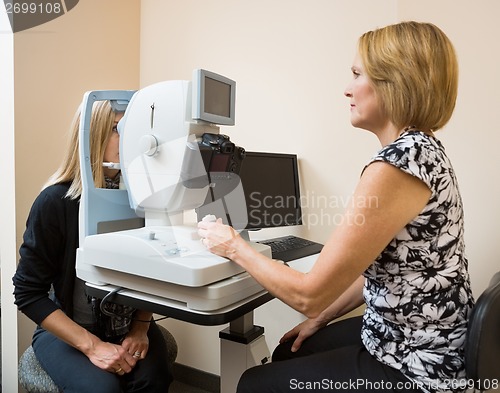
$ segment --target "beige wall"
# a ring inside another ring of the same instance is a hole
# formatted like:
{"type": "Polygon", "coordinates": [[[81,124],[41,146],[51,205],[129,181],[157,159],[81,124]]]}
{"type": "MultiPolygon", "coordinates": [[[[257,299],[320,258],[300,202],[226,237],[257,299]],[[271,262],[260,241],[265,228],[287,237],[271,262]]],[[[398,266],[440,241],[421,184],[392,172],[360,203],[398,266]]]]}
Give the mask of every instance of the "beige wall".
{"type": "Polygon", "coordinates": [[[18,237],[22,236],[26,215],[34,198],[47,178],[59,165],[66,144],[67,130],[85,91],[101,89],[137,89],[139,80],[139,36],[140,2],[135,0],[84,0],[65,15],[41,26],[15,34],[14,44],[15,56],[15,101],[17,194],[18,212],[18,237]]]}
{"type": "MultiPolygon", "coordinates": [[[[14,35],[15,152],[17,244],[21,241],[28,212],[42,185],[60,163],[66,144],[69,125],[85,91],[103,89],[137,89],[139,85],[139,40],[140,2],[136,0],[84,0],[64,16],[47,23],[14,35]]],[[[19,315],[19,353],[29,344],[34,325],[26,317],[19,315]]],[[[14,375],[4,375],[4,380],[8,378],[16,380],[14,375]]],[[[15,261],[1,261],[5,263],[15,263],[15,261]]]]}
{"type": "Polygon", "coordinates": [[[400,19],[414,18],[420,20],[428,20],[442,27],[453,41],[459,58],[460,73],[459,94],[456,108],[453,118],[440,135],[454,164],[460,185],[465,207],[466,233],[466,244],[474,292],[478,294],[484,289],[493,273],[500,270],[499,241],[500,203],[499,205],[500,184],[497,180],[500,166],[500,133],[495,125],[499,106],[500,76],[495,70],[500,69],[500,56],[496,49],[500,35],[500,25],[496,22],[500,11],[500,3],[494,0],[482,0],[472,3],[466,0],[444,0],[436,2],[429,0],[417,2],[409,0],[401,0],[400,5],[400,19]]]}
{"type": "MultiPolygon", "coordinates": [[[[496,50],[500,27],[495,21],[500,11],[498,0],[439,0],[363,0],[352,2],[341,0],[275,0],[235,1],[217,0],[203,2],[196,0],[142,0],[141,41],[141,86],[168,79],[189,79],[192,68],[202,67],[229,76],[237,81],[236,126],[221,129],[238,144],[249,150],[255,150],[297,153],[300,159],[302,191],[306,198],[305,226],[293,230],[304,236],[324,243],[339,217],[345,200],[353,190],[364,164],[379,147],[375,136],[350,126],[347,99],[342,95],[350,77],[350,69],[358,36],[366,30],[407,19],[433,22],[442,27],[456,45],[461,68],[460,91],[456,112],[448,127],[439,134],[453,160],[459,179],[466,210],[466,236],[474,293],[479,294],[494,271],[500,270],[497,247],[500,207],[497,202],[499,190],[496,171],[500,163],[500,157],[496,151],[500,138],[495,125],[498,102],[500,57],[496,50]]],[[[217,328],[201,328],[170,320],[166,323],[175,333],[180,343],[179,361],[212,372],[218,373],[217,328]]],[[[282,305],[275,301],[256,310],[256,321],[265,326],[270,347],[274,347],[282,333],[299,318],[282,305]]]]}

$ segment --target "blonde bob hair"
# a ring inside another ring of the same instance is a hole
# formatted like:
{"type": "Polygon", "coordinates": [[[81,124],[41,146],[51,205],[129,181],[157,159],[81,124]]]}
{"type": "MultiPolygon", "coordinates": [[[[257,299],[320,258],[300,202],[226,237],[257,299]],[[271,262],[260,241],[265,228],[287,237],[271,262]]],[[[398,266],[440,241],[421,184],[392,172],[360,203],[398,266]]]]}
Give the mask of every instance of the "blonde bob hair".
{"type": "MultiPolygon", "coordinates": [[[[105,150],[110,137],[112,133],[115,119],[115,112],[113,111],[109,101],[97,101],[93,107],[90,126],[90,158],[95,187],[100,188],[105,187],[105,181],[103,168],[102,164],[105,150]]],[[[65,182],[72,182],[66,196],[72,199],[76,199],[81,196],[82,190],[82,180],[80,171],[79,142],[79,130],[81,107],[77,110],[70,128],[69,143],[65,155],[61,164],[54,174],[50,177],[44,187],[65,182]]]]}
{"type": "Polygon", "coordinates": [[[408,21],[367,32],[361,36],[358,42],[358,50],[366,72],[373,85],[375,91],[381,102],[383,112],[400,129],[408,127],[415,128],[425,131],[435,131],[442,128],[451,118],[456,102],[458,86],[458,64],[454,47],[446,35],[434,24],[408,21]]]}

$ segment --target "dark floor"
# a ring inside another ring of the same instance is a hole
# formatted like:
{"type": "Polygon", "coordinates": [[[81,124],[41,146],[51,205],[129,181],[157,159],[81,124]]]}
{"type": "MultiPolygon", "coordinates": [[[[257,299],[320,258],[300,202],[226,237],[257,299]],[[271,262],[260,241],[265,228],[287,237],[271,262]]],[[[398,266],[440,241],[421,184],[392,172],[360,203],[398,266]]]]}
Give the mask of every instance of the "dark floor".
{"type": "Polygon", "coordinates": [[[168,393],[212,393],[212,392],[196,387],[177,381],[174,381],[171,385],[168,393]]]}
{"type": "Polygon", "coordinates": [[[206,372],[194,369],[184,365],[175,363],[173,368],[174,382],[170,385],[169,393],[220,393],[220,377],[206,372]]]}

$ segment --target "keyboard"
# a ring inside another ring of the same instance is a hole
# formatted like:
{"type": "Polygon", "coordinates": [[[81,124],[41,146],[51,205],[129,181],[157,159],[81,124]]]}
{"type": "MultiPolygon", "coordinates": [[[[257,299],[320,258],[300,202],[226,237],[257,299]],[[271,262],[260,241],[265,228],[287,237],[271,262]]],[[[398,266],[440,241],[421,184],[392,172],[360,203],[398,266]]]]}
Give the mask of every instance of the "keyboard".
{"type": "Polygon", "coordinates": [[[271,247],[273,259],[282,260],[280,261],[286,262],[319,253],[323,247],[323,245],[309,240],[291,235],[280,237],[259,241],[257,242],[271,247]]]}

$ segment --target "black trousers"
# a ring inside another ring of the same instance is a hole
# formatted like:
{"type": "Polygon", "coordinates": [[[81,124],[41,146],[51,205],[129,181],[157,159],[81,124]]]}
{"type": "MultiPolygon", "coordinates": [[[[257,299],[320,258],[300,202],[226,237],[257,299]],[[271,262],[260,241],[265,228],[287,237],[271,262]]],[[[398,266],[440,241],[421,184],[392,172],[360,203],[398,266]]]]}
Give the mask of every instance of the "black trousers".
{"type": "Polygon", "coordinates": [[[163,336],[157,325],[152,321],[148,332],[149,348],[146,357],[138,362],[131,372],[122,376],[103,370],[97,367],[82,353],[59,339],[50,333],[40,328],[35,332],[32,343],[36,357],[58,387],[69,393],[120,393],[124,392],[131,393],[166,393],[173,378],[168,364],[166,346],[163,336]]]}
{"type": "Polygon", "coordinates": [[[397,370],[383,364],[370,355],[362,343],[360,336],[362,317],[355,317],[328,325],[306,340],[295,354],[291,352],[292,341],[279,345],[274,351],[271,363],[249,369],[242,376],[239,382],[237,393],[276,393],[306,391],[366,392],[406,392],[422,393],[414,388],[409,380],[397,370]]]}

